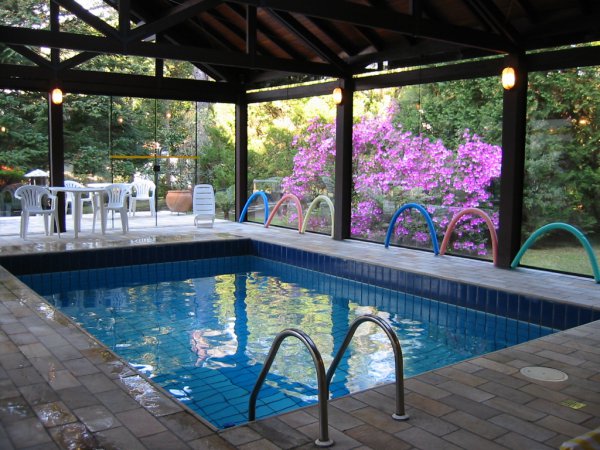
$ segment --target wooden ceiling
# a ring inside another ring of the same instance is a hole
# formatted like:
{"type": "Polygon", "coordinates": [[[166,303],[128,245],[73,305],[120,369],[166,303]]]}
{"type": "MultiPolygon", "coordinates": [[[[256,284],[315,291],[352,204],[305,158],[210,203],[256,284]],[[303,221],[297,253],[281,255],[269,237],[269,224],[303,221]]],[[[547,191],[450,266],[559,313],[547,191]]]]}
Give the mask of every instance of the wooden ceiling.
{"type": "MultiPolygon", "coordinates": [[[[418,64],[528,51],[590,41],[600,38],[600,2],[591,0],[250,0],[230,1],[208,0],[129,0],[130,15],[133,22],[144,24],[130,32],[145,37],[151,32],[158,32],[171,44],[202,53],[219,52],[219,61],[199,58],[195,62],[216,80],[258,85],[264,82],[279,82],[289,77],[346,77],[383,68],[409,67],[418,64]]],[[[114,7],[118,8],[118,0],[110,0],[114,7]]],[[[70,2],[59,0],[65,7],[70,2]]]]}
{"type": "Polygon", "coordinates": [[[243,90],[310,79],[345,78],[385,68],[396,68],[506,54],[522,54],[531,51],[600,40],[600,1],[594,0],[242,0],[232,1],[210,0],[104,0],[119,12],[119,25],[115,28],[89,12],[74,0],[52,0],[52,4],[70,12],[95,29],[98,35],[83,35],[64,32],[59,29],[43,30],[20,28],[0,25],[0,42],[29,57],[38,66],[45,66],[55,74],[77,70],[77,65],[99,53],[119,54],[190,61],[216,81],[241,86],[243,90]],[[39,61],[27,48],[41,46],[82,52],[68,63],[39,61]]]}

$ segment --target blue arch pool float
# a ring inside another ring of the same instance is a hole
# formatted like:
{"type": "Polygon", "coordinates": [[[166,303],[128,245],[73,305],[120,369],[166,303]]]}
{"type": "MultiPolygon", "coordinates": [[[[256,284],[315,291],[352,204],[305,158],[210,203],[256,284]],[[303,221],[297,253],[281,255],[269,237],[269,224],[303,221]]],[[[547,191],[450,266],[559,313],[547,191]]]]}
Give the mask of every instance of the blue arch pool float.
{"type": "Polygon", "coordinates": [[[257,197],[262,197],[265,207],[265,215],[263,223],[264,224],[266,223],[269,216],[269,207],[268,200],[267,196],[264,191],[256,191],[249,197],[240,215],[239,219],[239,223],[243,222],[246,215],[248,209],[253,200],[257,197]]]}
{"type": "Polygon", "coordinates": [[[388,248],[391,237],[394,227],[396,221],[402,212],[403,212],[407,209],[417,209],[424,217],[427,223],[429,230],[433,246],[434,254],[437,255],[439,254],[439,245],[436,233],[435,232],[435,227],[430,215],[427,211],[422,205],[414,203],[406,203],[399,208],[395,213],[390,222],[386,236],[385,241],[385,247],[388,248]]]}

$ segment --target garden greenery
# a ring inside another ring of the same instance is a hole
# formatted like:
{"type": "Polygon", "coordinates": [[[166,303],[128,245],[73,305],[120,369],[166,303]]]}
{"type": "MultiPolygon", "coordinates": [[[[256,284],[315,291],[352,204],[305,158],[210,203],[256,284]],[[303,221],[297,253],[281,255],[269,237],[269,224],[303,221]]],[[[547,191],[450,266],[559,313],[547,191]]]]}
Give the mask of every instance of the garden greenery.
{"type": "MultiPolygon", "coordinates": [[[[353,195],[351,232],[354,237],[382,241],[391,215],[405,203],[416,202],[423,204],[436,224],[440,240],[453,215],[465,208],[476,207],[487,210],[497,227],[498,214],[492,202],[492,186],[500,176],[501,147],[484,142],[477,134],[464,130],[461,142],[456,149],[447,148],[441,140],[436,140],[404,130],[402,126],[394,123],[394,110],[390,109],[384,116],[363,116],[353,127],[353,195]]],[[[296,137],[292,144],[296,153],[292,174],[282,180],[283,191],[298,196],[306,204],[318,195],[328,193],[327,182],[334,180],[335,140],[335,124],[316,117],[310,123],[305,134],[296,137]]],[[[485,255],[488,236],[482,218],[465,216],[460,226],[454,248],[485,255]]],[[[394,234],[403,244],[421,245],[430,239],[423,221],[406,214],[399,218],[394,234]]]]}

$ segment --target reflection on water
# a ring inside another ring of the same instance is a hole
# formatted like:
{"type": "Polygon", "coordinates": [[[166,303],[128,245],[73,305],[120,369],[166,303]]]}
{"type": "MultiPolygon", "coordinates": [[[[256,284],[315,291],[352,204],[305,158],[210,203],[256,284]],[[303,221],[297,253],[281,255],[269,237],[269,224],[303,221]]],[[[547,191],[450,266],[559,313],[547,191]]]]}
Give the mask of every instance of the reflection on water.
{"type": "MultiPolygon", "coordinates": [[[[357,316],[369,313],[378,315],[389,321],[398,335],[402,345],[406,377],[523,341],[551,331],[518,323],[508,319],[300,269],[255,258],[236,273],[205,276],[199,272],[190,278],[180,279],[176,270],[147,266],[161,282],[138,284],[130,280],[114,281],[101,288],[64,290],[46,295],[48,300],[74,319],[136,368],[151,378],[217,426],[222,427],[246,421],[249,396],[275,335],[285,328],[298,328],[307,333],[317,344],[327,368],[342,343],[350,324],[357,316]],[[171,270],[172,276],[166,277],[163,270],[171,270]]],[[[258,399],[257,417],[262,417],[317,401],[316,373],[309,353],[297,339],[285,339],[258,399]]],[[[375,324],[368,322],[360,326],[333,379],[331,390],[335,397],[395,380],[393,354],[387,337],[375,324]]],[[[224,272],[230,265],[218,261],[224,272]]],[[[87,271],[86,276],[93,277],[92,271],[87,271]]]]}

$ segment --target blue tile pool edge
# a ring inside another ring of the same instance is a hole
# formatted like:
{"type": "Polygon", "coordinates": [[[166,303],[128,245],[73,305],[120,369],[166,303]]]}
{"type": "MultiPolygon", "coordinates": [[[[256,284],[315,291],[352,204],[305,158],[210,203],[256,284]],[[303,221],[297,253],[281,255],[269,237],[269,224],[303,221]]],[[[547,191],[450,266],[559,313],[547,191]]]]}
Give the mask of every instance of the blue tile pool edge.
{"type": "Polygon", "coordinates": [[[560,330],[564,330],[600,319],[600,310],[538,298],[530,295],[525,295],[439,278],[429,275],[417,274],[384,266],[297,249],[261,241],[252,240],[252,250],[254,255],[304,268],[385,288],[402,291],[410,294],[506,317],[560,330]]]}
{"type": "Polygon", "coordinates": [[[66,253],[46,253],[4,256],[0,258],[0,264],[10,272],[20,277],[32,274],[144,264],[233,256],[252,255],[384,288],[402,291],[406,293],[484,312],[561,330],[570,328],[600,319],[600,310],[538,298],[436,277],[429,275],[418,274],[365,262],[323,254],[246,238],[225,240],[161,244],[121,248],[79,250],[66,253]]]}

